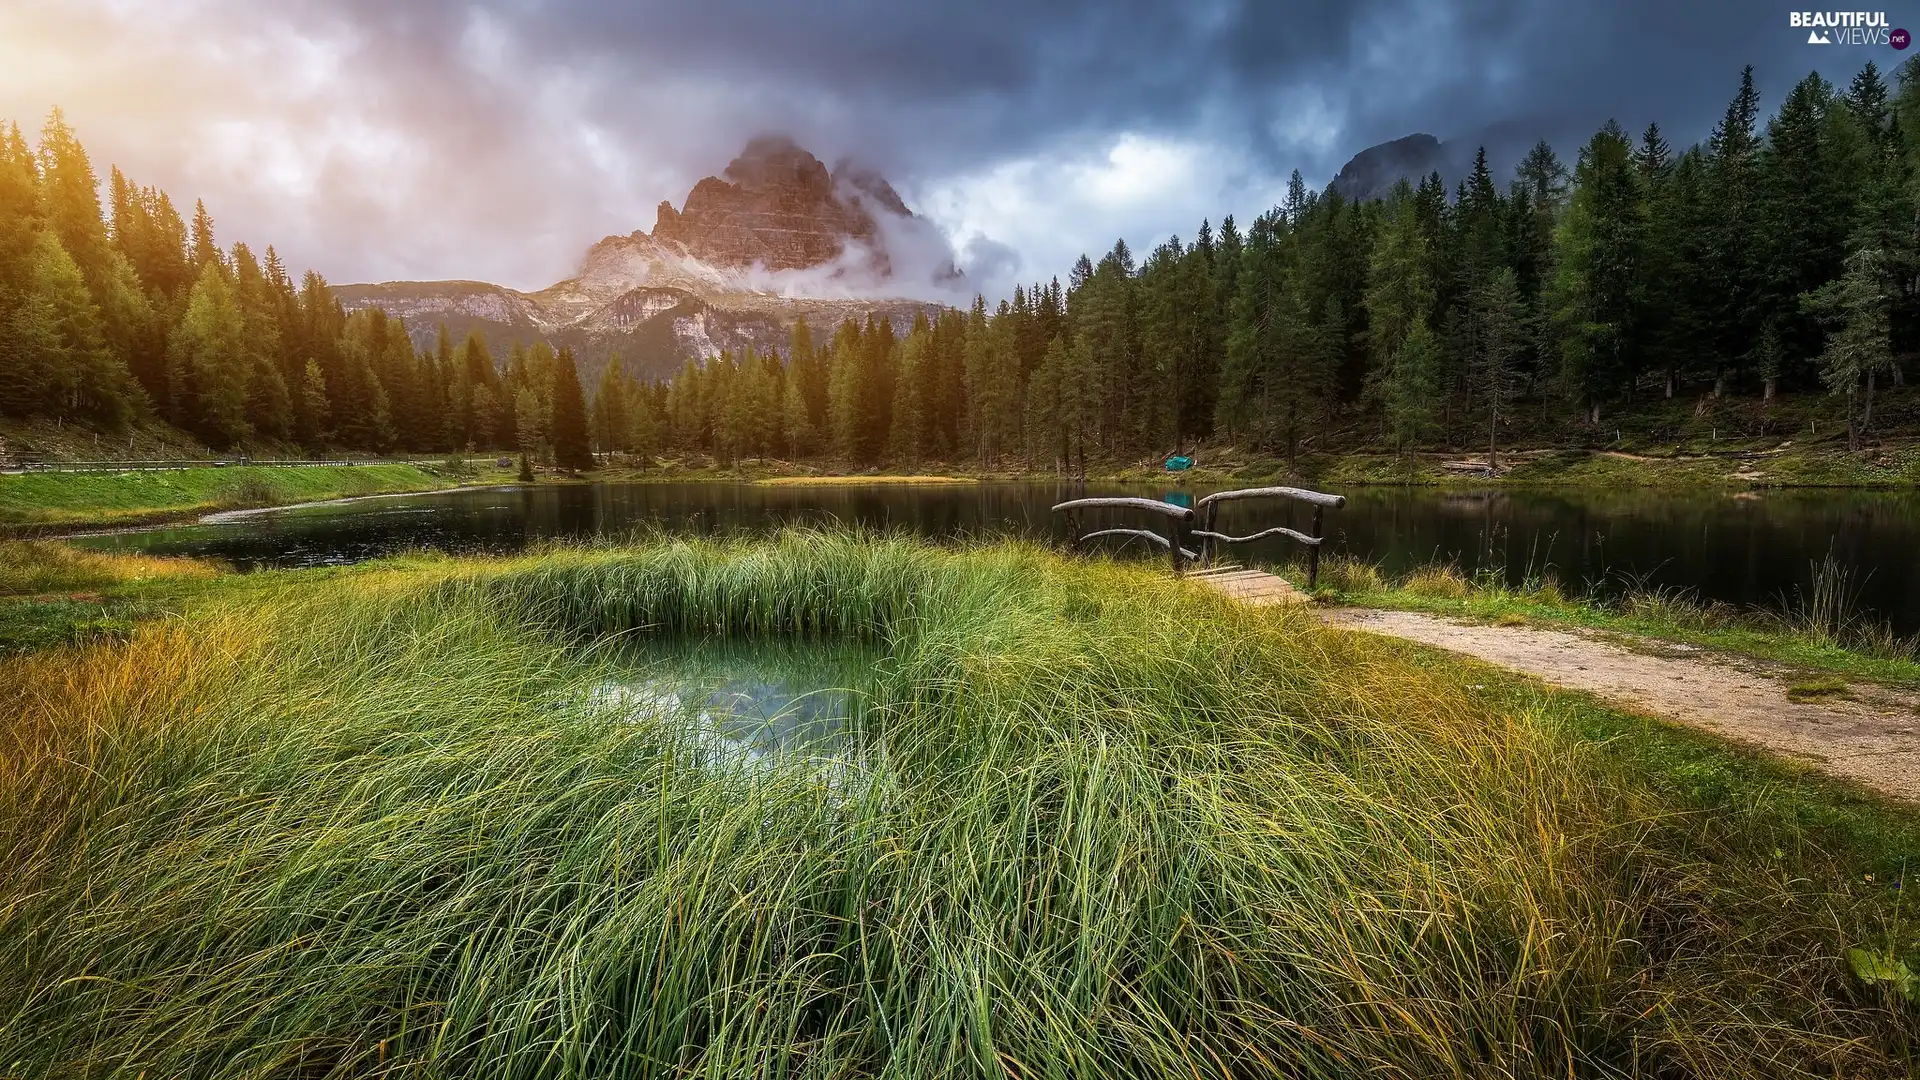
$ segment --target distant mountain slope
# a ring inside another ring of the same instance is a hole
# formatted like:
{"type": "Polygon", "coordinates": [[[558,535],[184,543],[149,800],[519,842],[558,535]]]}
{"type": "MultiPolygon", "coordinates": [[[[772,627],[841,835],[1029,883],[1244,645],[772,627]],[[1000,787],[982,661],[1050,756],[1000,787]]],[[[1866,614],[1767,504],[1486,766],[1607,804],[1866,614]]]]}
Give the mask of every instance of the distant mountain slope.
{"type": "Polygon", "coordinates": [[[871,301],[823,298],[739,297],[702,297],[682,288],[633,288],[581,313],[570,305],[571,293],[556,286],[539,294],[526,294],[499,286],[469,282],[396,282],[338,287],[334,292],[348,309],[377,307],[405,320],[416,348],[432,348],[440,325],[446,325],[456,345],[476,331],[486,339],[496,358],[503,361],[515,344],[529,346],[538,341],[573,347],[585,382],[596,381],[608,358],[617,355],[629,373],[645,380],[667,377],[688,359],[705,360],[724,350],[785,348],[793,323],[804,317],[820,339],[847,317],[862,321],[869,315],[892,322],[897,333],[904,333],[921,312],[934,319],[944,305],[914,300],[871,301]]]}

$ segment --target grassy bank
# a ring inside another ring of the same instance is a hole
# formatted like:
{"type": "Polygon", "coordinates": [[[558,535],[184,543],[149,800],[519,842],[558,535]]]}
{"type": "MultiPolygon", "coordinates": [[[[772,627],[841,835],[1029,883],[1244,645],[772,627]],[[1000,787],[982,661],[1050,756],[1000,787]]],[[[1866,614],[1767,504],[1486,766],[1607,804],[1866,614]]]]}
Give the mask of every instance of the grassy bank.
{"type": "Polygon", "coordinates": [[[1904,1076],[1913,1068],[1919,1008],[1877,973],[1920,961],[1887,868],[1920,851],[1920,822],[1889,807],[1813,820],[1766,793],[1790,783],[1835,806],[1820,785],[1758,773],[1704,797],[1586,729],[1594,720],[1556,695],[1507,696],[1389,642],[1323,630],[1302,613],[1236,608],[1143,568],[1073,562],[1017,545],[956,550],[840,533],[794,533],[770,542],[661,541],[492,562],[417,558],[215,599],[115,642],[0,659],[0,1074],[14,1075],[391,1076],[901,1075],[1904,1076]],[[698,637],[868,646],[880,654],[860,739],[839,773],[787,762],[760,771],[715,767],[687,731],[644,703],[596,691],[628,669],[622,642],[698,637]]]}
{"type": "Polygon", "coordinates": [[[387,463],[370,465],[297,467],[241,466],[108,473],[54,472],[0,475],[0,530],[23,532],[123,525],[177,519],[222,509],[269,506],[365,495],[432,490],[470,483],[511,479],[511,471],[468,467],[458,470],[407,463],[387,463]]]}
{"type": "Polygon", "coordinates": [[[966,485],[979,483],[978,477],[942,475],[852,475],[848,476],[791,476],[760,479],[756,483],[766,486],[793,487],[822,486],[902,485],[913,486],[938,485],[966,485]]]}
{"type": "MultiPolygon", "coordinates": [[[[1735,489],[1782,487],[1836,487],[1903,488],[1920,486],[1920,446],[1901,442],[1856,453],[1829,445],[1796,448],[1792,445],[1712,452],[1537,449],[1502,450],[1499,475],[1447,467],[1449,463],[1486,463],[1485,449],[1470,453],[1421,452],[1410,456],[1368,452],[1304,453],[1293,461],[1231,450],[1200,454],[1200,465],[1187,474],[1193,482],[1213,484],[1299,483],[1337,489],[1354,486],[1396,485],[1477,487],[1735,489]]],[[[1118,477],[1146,480],[1165,479],[1165,472],[1152,466],[1118,470],[1118,477]]]]}
{"type": "Polygon", "coordinates": [[[1395,577],[1364,561],[1343,557],[1324,560],[1321,581],[1327,600],[1361,606],[1420,611],[1507,625],[1541,624],[1571,626],[1701,646],[1803,668],[1911,687],[1920,686],[1920,640],[1897,636],[1883,624],[1859,613],[1863,581],[1831,556],[1813,568],[1811,586],[1778,609],[1748,608],[1702,600],[1692,590],[1631,585],[1604,595],[1571,595],[1552,578],[1532,578],[1515,585],[1502,573],[1469,575],[1447,565],[1427,566],[1395,577]]]}
{"type": "MultiPolygon", "coordinates": [[[[1233,487],[1286,483],[1329,488],[1398,485],[1476,487],[1716,489],[1731,490],[1777,487],[1906,488],[1920,486],[1920,444],[1892,441],[1856,453],[1830,443],[1796,446],[1790,441],[1708,448],[1578,449],[1502,448],[1499,475],[1447,466],[1485,461],[1485,452],[1420,452],[1409,456],[1360,450],[1332,453],[1304,452],[1292,460],[1235,447],[1200,447],[1195,453],[1198,465],[1183,473],[1168,473],[1159,460],[1089,462],[1088,480],[1233,487]]],[[[1015,461],[996,469],[983,469],[973,460],[916,463],[903,476],[874,471],[876,467],[835,460],[740,459],[729,463],[700,454],[679,454],[646,460],[622,458],[617,465],[584,474],[583,478],[641,482],[700,480],[785,481],[822,484],[994,480],[1059,480],[1065,477],[1047,466],[1028,471],[1015,461]]]]}

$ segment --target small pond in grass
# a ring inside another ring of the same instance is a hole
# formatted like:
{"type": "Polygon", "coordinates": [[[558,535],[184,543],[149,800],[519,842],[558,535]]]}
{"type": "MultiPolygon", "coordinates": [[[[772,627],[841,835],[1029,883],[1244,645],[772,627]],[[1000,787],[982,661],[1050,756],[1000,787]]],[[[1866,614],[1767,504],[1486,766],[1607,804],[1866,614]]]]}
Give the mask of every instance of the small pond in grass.
{"type": "Polygon", "coordinates": [[[882,655],[874,650],[845,646],[676,640],[622,645],[616,653],[611,672],[588,689],[594,711],[634,724],[664,724],[699,764],[719,769],[764,772],[784,765],[810,766],[835,779],[862,760],[866,743],[864,722],[882,655]]]}
{"type": "MultiPolygon", "coordinates": [[[[1732,491],[1456,489],[1342,488],[1349,505],[1325,516],[1330,548],[1382,564],[1392,572],[1435,561],[1503,574],[1513,581],[1550,574],[1574,591],[1621,589],[1629,581],[1692,589],[1705,599],[1776,607],[1810,585],[1810,565],[1831,554],[1852,571],[1864,607],[1906,633],[1920,632],[1920,493],[1827,489],[1732,491]]],[[[1007,534],[1064,541],[1067,524],[1048,507],[1078,495],[1126,494],[1190,500],[1210,489],[1181,486],[1004,482],[937,486],[774,486],[721,482],[661,482],[473,489],[220,516],[209,523],[87,538],[79,542],[102,547],[218,557],[244,568],[341,564],[421,547],[464,553],[508,553],[538,541],[625,536],[642,527],[696,533],[770,530],[789,524],[856,523],[937,538],[1007,534]]],[[[1243,535],[1274,524],[1304,525],[1304,512],[1264,503],[1232,505],[1222,516],[1227,531],[1243,535]]],[[[1257,565],[1291,561],[1299,548],[1277,537],[1235,552],[1257,565]]]]}

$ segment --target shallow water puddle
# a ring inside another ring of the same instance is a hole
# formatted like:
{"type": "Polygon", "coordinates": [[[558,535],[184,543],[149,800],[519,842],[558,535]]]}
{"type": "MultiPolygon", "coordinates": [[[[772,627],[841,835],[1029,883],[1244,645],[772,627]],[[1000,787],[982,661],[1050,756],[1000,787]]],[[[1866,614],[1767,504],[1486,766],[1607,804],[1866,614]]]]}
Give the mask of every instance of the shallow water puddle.
{"type": "Polygon", "coordinates": [[[703,766],[765,772],[783,764],[809,764],[836,775],[861,758],[861,717],[869,698],[876,655],[858,650],[682,643],[634,648],[627,658],[631,671],[595,685],[590,692],[596,705],[632,723],[665,722],[683,736],[703,766]]]}

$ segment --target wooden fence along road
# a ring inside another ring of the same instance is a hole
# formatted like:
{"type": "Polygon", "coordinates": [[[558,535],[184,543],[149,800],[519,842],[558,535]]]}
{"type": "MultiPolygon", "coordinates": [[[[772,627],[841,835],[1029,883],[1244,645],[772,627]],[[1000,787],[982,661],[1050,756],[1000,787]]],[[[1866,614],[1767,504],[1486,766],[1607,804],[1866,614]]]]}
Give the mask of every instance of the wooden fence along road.
{"type": "Polygon", "coordinates": [[[1141,539],[1167,550],[1173,572],[1182,576],[1189,563],[1198,562],[1202,568],[1190,578],[1241,602],[1256,604],[1297,603],[1307,598],[1283,579],[1264,571],[1215,565],[1220,546],[1247,543],[1273,536],[1284,536],[1308,548],[1308,591],[1316,587],[1325,509],[1343,507],[1345,497],[1290,487],[1266,487],[1219,492],[1202,498],[1191,508],[1160,500],[1135,497],[1105,497],[1071,500],[1055,505],[1051,510],[1068,514],[1076,545],[1101,537],[1141,539]],[[1218,510],[1222,503],[1252,499],[1274,499],[1306,503],[1313,507],[1312,523],[1307,534],[1281,525],[1235,537],[1216,530],[1218,510]],[[1127,527],[1111,527],[1080,533],[1080,514],[1089,510],[1145,511],[1162,517],[1162,531],[1127,527]],[[1202,528],[1193,527],[1196,514],[1201,516],[1202,528]]]}

